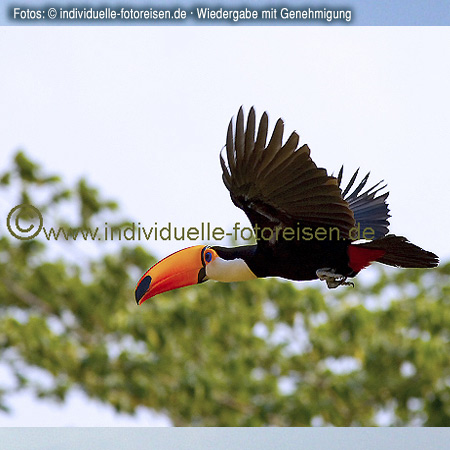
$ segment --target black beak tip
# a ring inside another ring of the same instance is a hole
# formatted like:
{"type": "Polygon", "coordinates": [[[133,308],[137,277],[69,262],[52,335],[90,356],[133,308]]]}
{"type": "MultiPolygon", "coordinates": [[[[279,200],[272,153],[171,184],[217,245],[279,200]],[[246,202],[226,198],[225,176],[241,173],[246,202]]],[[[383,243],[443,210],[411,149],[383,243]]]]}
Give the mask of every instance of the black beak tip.
{"type": "Polygon", "coordinates": [[[140,282],[136,287],[135,292],[135,297],[137,305],[139,305],[139,303],[142,298],[148,290],[150,286],[152,279],[150,275],[146,275],[140,282]]]}

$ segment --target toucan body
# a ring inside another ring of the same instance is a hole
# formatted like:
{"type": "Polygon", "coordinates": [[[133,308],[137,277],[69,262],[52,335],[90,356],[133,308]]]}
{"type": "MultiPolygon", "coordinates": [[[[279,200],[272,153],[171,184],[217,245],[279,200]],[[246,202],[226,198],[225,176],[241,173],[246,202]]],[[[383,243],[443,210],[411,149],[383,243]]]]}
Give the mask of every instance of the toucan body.
{"type": "Polygon", "coordinates": [[[180,250],[157,263],[142,276],[135,289],[136,302],[140,304],[149,298],[166,291],[211,280],[233,282],[269,277],[279,277],[295,281],[322,280],[331,288],[354,284],[347,281],[374,262],[405,268],[435,268],[439,261],[436,255],[409,242],[405,237],[388,234],[389,221],[388,194],[381,182],[364,191],[368,180],[369,173],[354,188],[358,170],[352,177],[345,189],[341,189],[343,167],[337,177],[328,175],[325,169],[318,168],[310,157],[308,145],[299,146],[299,136],[294,131],[283,145],[284,123],[280,118],[267,145],[268,117],[264,112],[256,132],[255,110],[251,108],[245,128],[242,107],[238,112],[235,128],[230,120],[226,142],[226,158],[221,154],[222,177],[234,204],[246,213],[254,229],[262,231],[255,244],[229,248],[218,246],[199,245],[180,250]],[[360,241],[362,229],[364,242],[360,241]]]}

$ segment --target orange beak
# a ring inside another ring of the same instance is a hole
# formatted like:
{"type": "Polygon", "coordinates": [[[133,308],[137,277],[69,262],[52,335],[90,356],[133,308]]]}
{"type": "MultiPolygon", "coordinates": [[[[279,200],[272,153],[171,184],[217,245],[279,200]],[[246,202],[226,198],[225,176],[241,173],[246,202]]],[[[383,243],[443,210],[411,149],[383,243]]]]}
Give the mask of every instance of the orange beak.
{"type": "Polygon", "coordinates": [[[144,274],[138,283],[135,289],[135,296],[137,304],[139,305],[149,298],[161,293],[183,287],[196,284],[203,281],[205,274],[203,257],[204,251],[207,247],[203,245],[198,245],[178,251],[158,262],[144,274]]]}

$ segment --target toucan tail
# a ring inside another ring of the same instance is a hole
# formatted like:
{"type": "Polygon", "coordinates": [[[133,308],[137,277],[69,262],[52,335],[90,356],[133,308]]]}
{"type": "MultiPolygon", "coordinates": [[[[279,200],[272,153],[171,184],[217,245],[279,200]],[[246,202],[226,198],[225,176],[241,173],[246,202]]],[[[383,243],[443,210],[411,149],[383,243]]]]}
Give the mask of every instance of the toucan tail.
{"type": "MultiPolygon", "coordinates": [[[[364,252],[369,252],[375,255],[375,251],[378,251],[377,257],[371,260],[392,266],[403,268],[430,268],[437,267],[439,263],[439,258],[433,253],[425,250],[411,243],[404,237],[391,234],[379,239],[377,239],[370,242],[353,245],[354,249],[352,253],[360,254],[364,252]]],[[[351,253],[350,256],[351,263],[351,253]]]]}

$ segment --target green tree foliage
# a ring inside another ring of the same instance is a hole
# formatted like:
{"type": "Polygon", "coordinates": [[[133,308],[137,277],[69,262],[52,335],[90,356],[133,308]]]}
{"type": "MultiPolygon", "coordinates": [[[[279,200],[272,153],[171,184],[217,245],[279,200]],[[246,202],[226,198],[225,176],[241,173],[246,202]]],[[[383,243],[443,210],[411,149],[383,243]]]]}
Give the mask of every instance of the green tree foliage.
{"type": "MultiPolygon", "coordinates": [[[[133,297],[135,281],[155,260],[149,252],[124,241],[111,253],[92,258],[88,265],[52,257],[51,246],[63,247],[69,254],[74,243],[50,243],[42,236],[28,241],[14,240],[3,227],[0,243],[0,351],[2,364],[7,364],[15,375],[15,386],[0,384],[0,404],[6,415],[8,408],[8,394],[24,388],[32,389],[40,396],[64,400],[68,391],[76,385],[91,397],[112,405],[118,410],[132,414],[140,406],[168,414],[175,425],[238,426],[331,424],[336,425],[377,425],[383,417],[393,425],[423,424],[433,426],[450,426],[450,287],[449,283],[450,263],[431,271],[379,269],[373,282],[358,282],[355,289],[345,288],[327,292],[315,283],[295,284],[274,279],[232,284],[209,283],[164,294],[137,307],[133,297]],[[52,386],[43,385],[31,376],[30,367],[40,368],[52,376],[52,386]]],[[[40,167],[20,152],[15,158],[11,169],[0,175],[0,186],[5,198],[11,197],[11,209],[16,203],[31,202],[47,216],[60,217],[64,208],[71,207],[76,211],[74,222],[60,221],[71,227],[98,223],[118,205],[101,199],[98,191],[82,180],[72,189],[67,189],[58,177],[43,175],[40,167]]]]}

